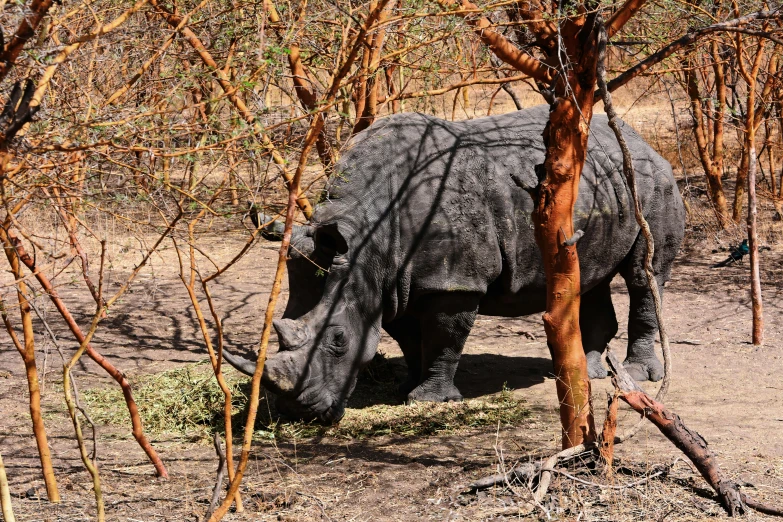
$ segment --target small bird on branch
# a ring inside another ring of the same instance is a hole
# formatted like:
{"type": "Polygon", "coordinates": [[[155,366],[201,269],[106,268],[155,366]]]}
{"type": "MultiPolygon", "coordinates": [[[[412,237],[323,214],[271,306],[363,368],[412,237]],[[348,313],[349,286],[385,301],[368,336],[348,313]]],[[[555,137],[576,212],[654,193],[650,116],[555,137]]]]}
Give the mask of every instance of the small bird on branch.
{"type": "Polygon", "coordinates": [[[749,254],[749,250],[748,239],[744,239],[739,246],[734,246],[730,247],[730,252],[729,257],[725,260],[714,265],[712,268],[725,267],[742,260],[745,256],[749,254]]]}

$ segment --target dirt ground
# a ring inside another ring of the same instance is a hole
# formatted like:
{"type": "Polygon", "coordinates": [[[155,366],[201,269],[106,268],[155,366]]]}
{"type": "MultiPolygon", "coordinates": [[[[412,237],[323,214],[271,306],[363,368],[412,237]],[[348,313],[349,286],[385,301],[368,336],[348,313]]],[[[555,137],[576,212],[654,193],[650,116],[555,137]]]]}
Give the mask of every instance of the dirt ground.
{"type": "MultiPolygon", "coordinates": [[[[255,444],[244,491],[246,512],[229,516],[227,520],[475,520],[514,516],[517,498],[496,492],[476,497],[462,494],[472,480],[497,471],[499,446],[508,462],[555,453],[559,438],[554,381],[539,316],[515,319],[479,318],[467,345],[456,380],[466,399],[496,393],[505,385],[527,401],[532,415],[519,426],[470,430],[455,435],[418,437],[388,436],[356,440],[322,438],[255,444]]],[[[780,298],[783,267],[779,245],[765,255],[766,346],[758,349],[748,343],[750,318],[746,265],[714,270],[709,266],[725,254],[708,252],[702,243],[683,251],[666,290],[666,313],[674,357],[674,372],[667,404],[708,440],[728,475],[762,498],[783,501],[783,401],[780,298]]],[[[46,419],[63,501],[58,507],[39,499],[41,479],[26,406],[24,372],[18,355],[5,337],[0,365],[2,369],[2,451],[19,520],[84,520],[94,517],[94,500],[63,410],[58,364],[50,353],[45,392],[46,419]]],[[[145,457],[124,428],[109,426],[100,429],[100,460],[109,520],[196,520],[205,510],[216,466],[213,448],[204,443],[164,437],[152,440],[172,474],[168,482],[154,479],[145,457]]],[[[95,346],[129,375],[152,373],[206,358],[180,282],[166,268],[170,251],[153,264],[153,273],[138,282],[99,335],[95,346]]],[[[601,496],[585,487],[583,502],[554,498],[552,517],[565,519],[617,520],[622,518],[683,520],[720,516],[720,509],[705,490],[705,484],[682,462],[667,483],[645,485],[601,496]]],[[[231,347],[245,347],[256,342],[276,254],[274,244],[262,242],[214,287],[231,347]]],[[[651,428],[646,428],[631,442],[618,448],[622,461],[648,467],[672,462],[679,453],[651,428]]],[[[627,312],[627,296],[618,280],[613,290],[622,328],[612,348],[623,353],[625,336],[622,318],[627,312]]],[[[90,361],[76,374],[80,382],[106,381],[90,361]]],[[[380,348],[390,361],[402,365],[399,349],[385,337],[380,348]]],[[[603,404],[608,381],[595,382],[595,404],[603,404]]],[[[623,428],[632,425],[636,417],[626,412],[621,420],[623,428]]],[[[240,245],[238,234],[223,241],[240,245]]],[[[546,516],[540,511],[528,515],[534,519],[546,516]]]]}
{"type": "MultiPolygon", "coordinates": [[[[447,434],[295,438],[255,441],[243,489],[245,512],[229,514],[225,520],[481,520],[515,518],[566,520],[688,520],[721,519],[725,516],[703,480],[687,464],[679,460],[667,476],[632,487],[600,490],[557,477],[547,503],[532,512],[521,508],[527,497],[498,489],[477,495],[464,493],[473,480],[497,472],[500,454],[506,464],[550,455],[559,449],[560,433],[551,364],[539,315],[515,319],[479,317],[467,345],[455,380],[466,399],[490,396],[507,388],[525,400],[531,414],[514,426],[465,427],[447,434]]],[[[727,475],[753,496],[783,505],[783,320],[781,316],[783,281],[782,227],[766,213],[765,243],[772,248],[762,254],[766,344],[761,349],[750,345],[749,273],[747,264],[711,269],[727,253],[713,250],[738,238],[741,231],[717,237],[691,222],[685,243],[665,292],[665,314],[673,352],[672,385],[666,404],[709,441],[727,475]]],[[[91,483],[80,460],[62,397],[61,362],[37,321],[39,369],[46,362],[44,415],[63,502],[55,506],[46,501],[30,424],[23,363],[4,332],[0,333],[0,446],[9,478],[17,520],[92,520],[95,514],[91,483]]],[[[154,479],[151,466],[126,427],[111,424],[99,427],[99,457],[108,521],[200,520],[207,508],[217,464],[213,447],[203,440],[170,435],[150,437],[172,475],[168,481],[154,479]]],[[[175,252],[170,248],[160,251],[100,328],[93,345],[130,377],[153,374],[206,359],[205,347],[183,285],[177,277],[175,252]]],[[[223,322],[228,346],[242,352],[257,345],[277,254],[276,244],[264,240],[211,287],[223,322]]],[[[618,448],[621,469],[647,470],[674,462],[680,453],[649,425],[632,440],[618,448]]],[[[60,278],[60,291],[82,325],[87,325],[94,309],[77,276],[60,278]]],[[[110,253],[109,286],[117,284],[139,259],[139,246],[130,240],[110,253]]],[[[213,234],[216,261],[225,262],[239,249],[247,236],[236,228],[213,234]]],[[[625,351],[628,298],[620,279],[612,287],[621,330],[611,346],[621,357],[625,351]]],[[[76,373],[81,392],[114,384],[86,357],[76,373]]],[[[379,350],[400,376],[404,370],[401,354],[394,342],[384,336],[379,350]]],[[[65,351],[72,354],[74,344],[43,299],[39,299],[65,351]]],[[[600,423],[609,380],[594,382],[594,402],[600,423]]],[[[620,429],[631,427],[639,417],[623,410],[620,429]]],[[[366,397],[356,396],[349,407],[368,408],[366,397]]],[[[399,400],[391,393],[376,400],[398,405],[399,400]]],[[[617,485],[633,480],[617,474],[617,485]]],[[[752,513],[747,520],[762,520],[766,517],[752,513]]]]}

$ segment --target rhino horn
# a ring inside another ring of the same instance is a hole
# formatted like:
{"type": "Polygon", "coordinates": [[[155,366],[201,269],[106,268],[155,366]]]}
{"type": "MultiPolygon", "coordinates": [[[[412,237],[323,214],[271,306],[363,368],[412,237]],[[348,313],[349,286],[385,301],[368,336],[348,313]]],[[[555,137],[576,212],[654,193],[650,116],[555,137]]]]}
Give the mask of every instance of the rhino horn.
{"type": "Polygon", "coordinates": [[[253,376],[256,366],[256,362],[237,355],[233,354],[224,348],[222,354],[223,359],[236,369],[246,375],[253,376]]]}
{"type": "Polygon", "coordinates": [[[248,215],[255,228],[261,228],[260,234],[266,239],[272,241],[278,241],[282,240],[285,228],[284,222],[279,221],[274,218],[274,216],[268,215],[259,211],[258,207],[251,202],[248,202],[248,215]]]}
{"type": "MultiPolygon", "coordinates": [[[[262,383],[266,389],[277,394],[288,394],[293,393],[298,385],[305,366],[304,361],[290,354],[276,354],[269,356],[265,362],[262,378],[262,383]]],[[[253,377],[256,367],[256,362],[234,354],[224,348],[223,357],[229,364],[239,371],[253,377]]]]}
{"type": "Polygon", "coordinates": [[[272,322],[278,335],[280,347],[280,351],[295,350],[304,346],[310,338],[308,326],[303,321],[291,319],[279,319],[272,322]]]}
{"type": "Polygon", "coordinates": [[[303,380],[302,378],[305,373],[306,367],[306,359],[300,356],[302,352],[279,352],[276,354],[270,355],[267,360],[264,369],[262,377],[262,381],[266,389],[278,395],[285,395],[295,393],[299,387],[303,380]]]}

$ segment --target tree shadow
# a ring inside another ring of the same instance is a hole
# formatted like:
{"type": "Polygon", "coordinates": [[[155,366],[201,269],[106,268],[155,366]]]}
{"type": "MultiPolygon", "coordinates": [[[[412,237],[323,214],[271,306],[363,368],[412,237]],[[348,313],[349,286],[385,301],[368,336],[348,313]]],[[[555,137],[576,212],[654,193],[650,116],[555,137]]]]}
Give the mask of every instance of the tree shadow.
{"type": "MultiPolygon", "coordinates": [[[[544,382],[545,375],[552,372],[551,360],[546,358],[502,355],[491,353],[462,354],[455,378],[455,383],[465,399],[471,399],[499,393],[505,390],[514,390],[525,389],[544,382]]],[[[408,370],[402,356],[389,357],[378,354],[368,366],[360,372],[356,387],[348,402],[348,407],[358,409],[380,404],[394,405],[403,403],[405,398],[399,394],[398,387],[406,378],[408,370]]]]}
{"type": "Polygon", "coordinates": [[[505,388],[512,390],[525,389],[544,382],[545,376],[552,373],[552,363],[550,359],[538,357],[510,356],[490,353],[480,354],[463,354],[455,378],[455,384],[465,398],[474,398],[500,392],[505,388]]]}

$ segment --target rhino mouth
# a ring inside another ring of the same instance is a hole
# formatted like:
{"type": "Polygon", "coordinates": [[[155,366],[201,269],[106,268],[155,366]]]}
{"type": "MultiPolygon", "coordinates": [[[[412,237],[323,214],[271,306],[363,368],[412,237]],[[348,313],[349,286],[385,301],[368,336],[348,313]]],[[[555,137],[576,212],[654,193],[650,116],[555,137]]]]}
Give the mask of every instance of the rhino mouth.
{"type": "Polygon", "coordinates": [[[285,418],[295,420],[314,421],[324,425],[333,425],[338,423],[344,415],[345,411],[345,401],[336,400],[329,395],[319,392],[310,392],[306,391],[297,397],[278,396],[276,404],[278,412],[285,418]]]}

